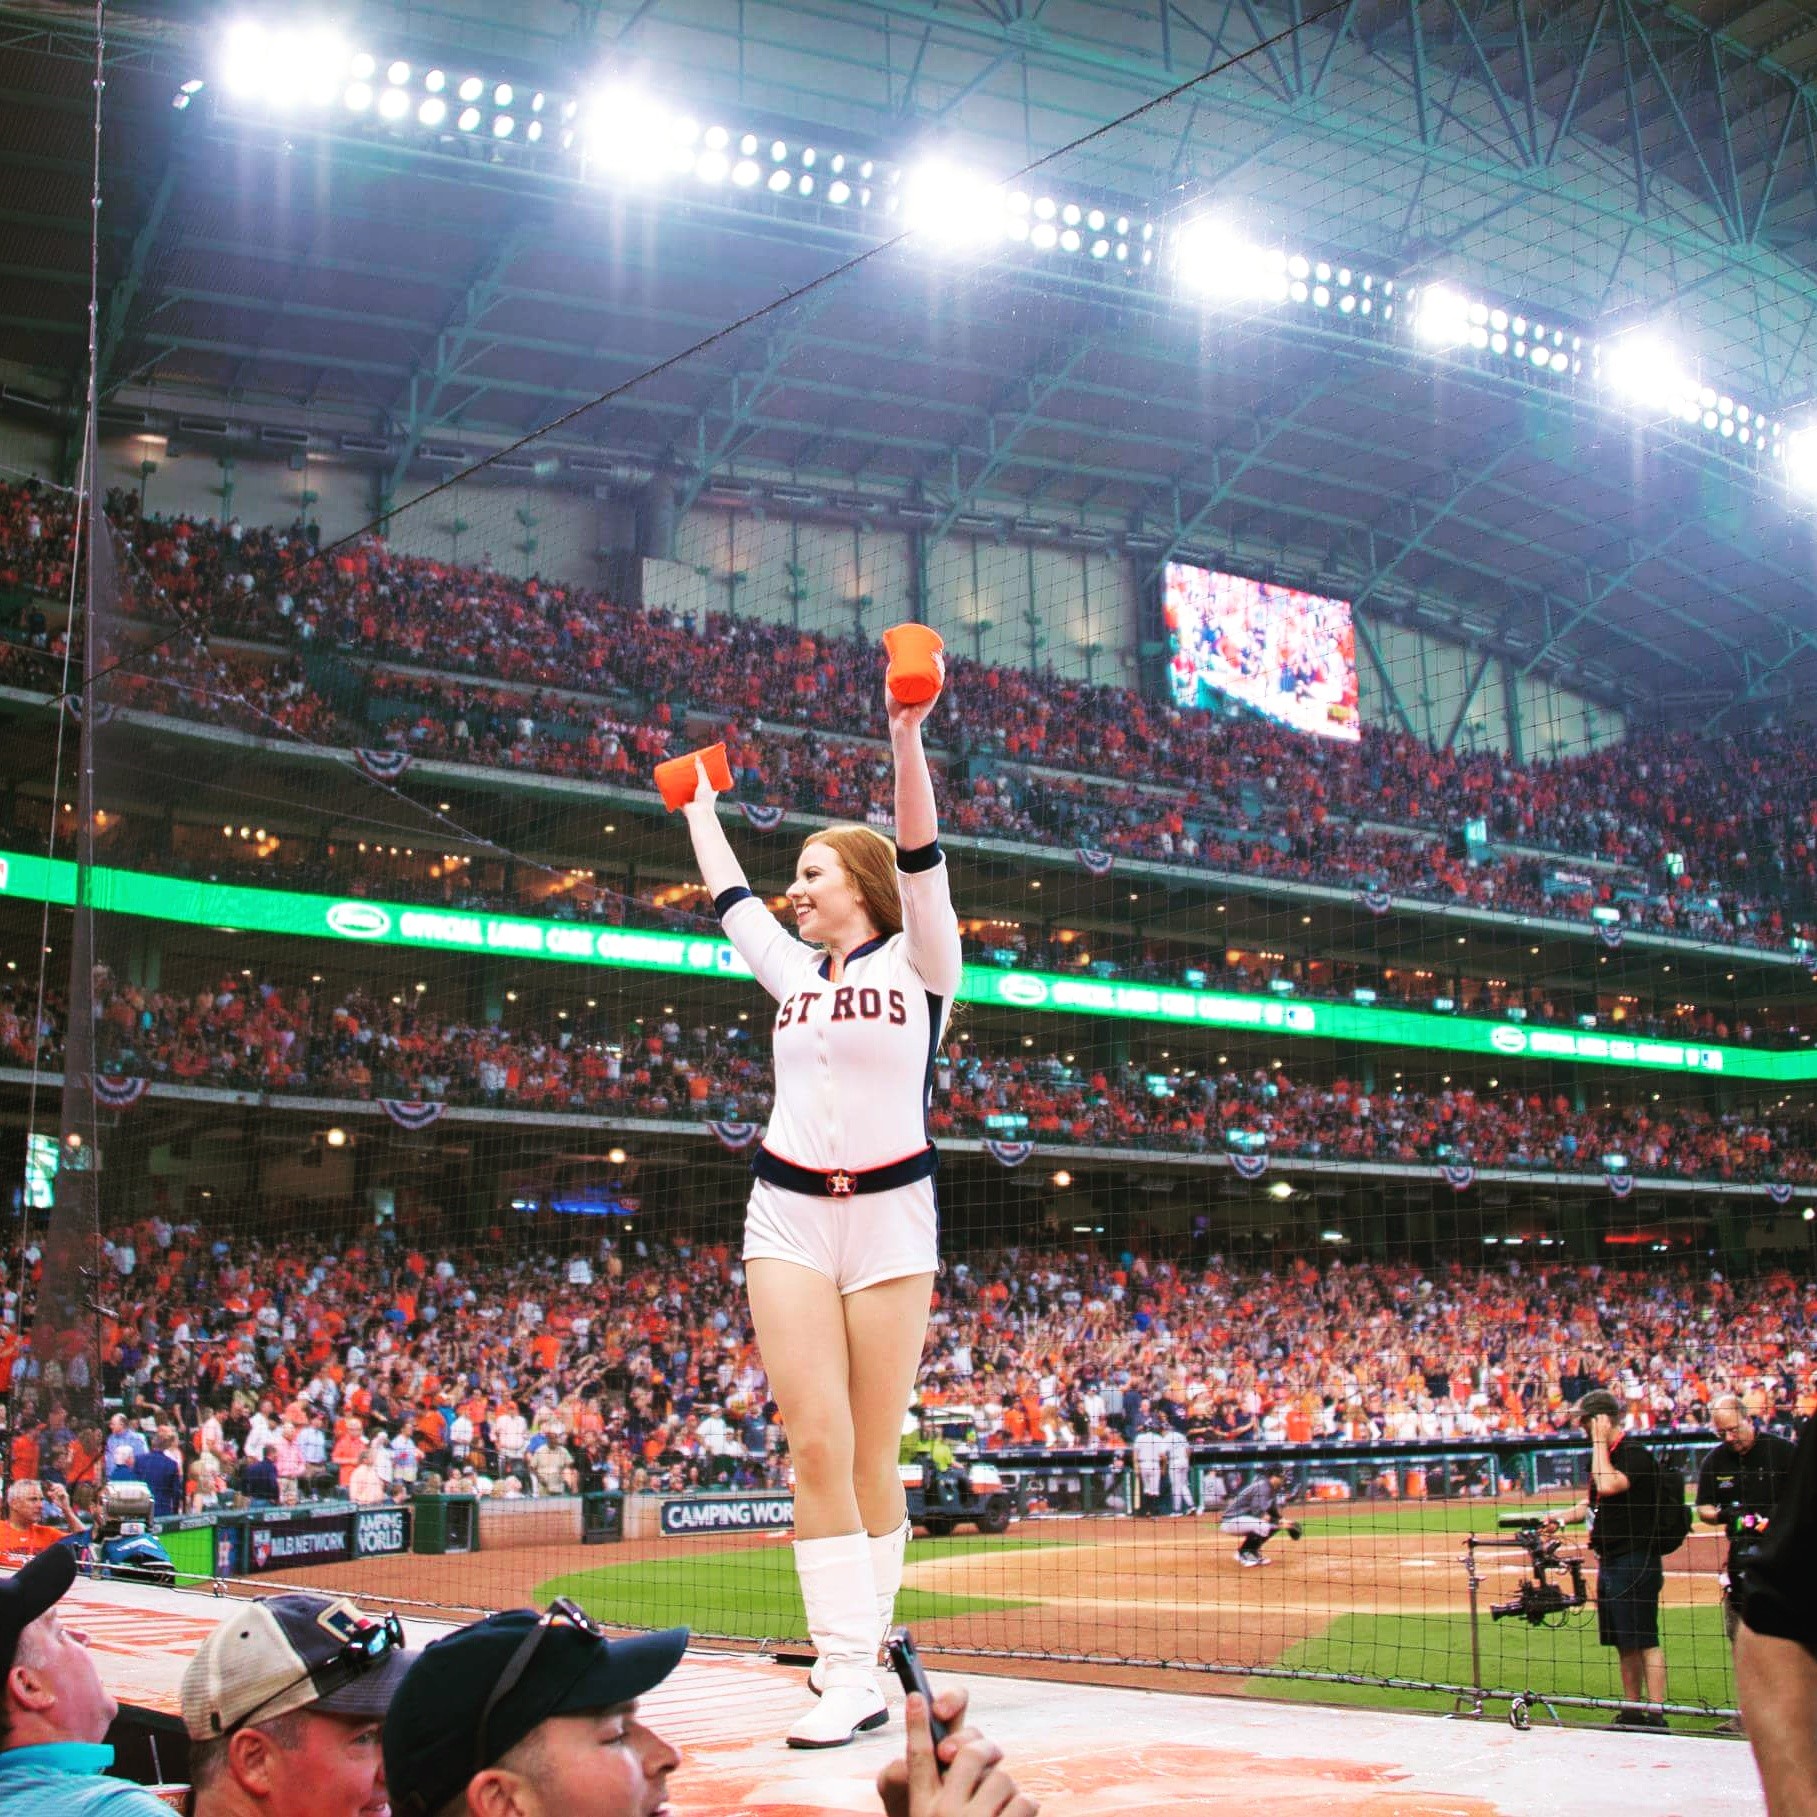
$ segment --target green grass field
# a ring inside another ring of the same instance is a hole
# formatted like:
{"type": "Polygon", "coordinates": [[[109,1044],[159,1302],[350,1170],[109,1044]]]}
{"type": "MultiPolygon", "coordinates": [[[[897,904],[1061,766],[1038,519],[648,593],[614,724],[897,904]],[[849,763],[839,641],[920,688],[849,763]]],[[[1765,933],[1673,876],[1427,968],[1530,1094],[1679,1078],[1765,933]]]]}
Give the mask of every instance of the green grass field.
{"type": "MultiPolygon", "coordinates": [[[[535,1588],[539,1606],[556,1596],[569,1596],[596,1618],[613,1625],[655,1627],[685,1624],[703,1633],[754,1639],[806,1637],[805,1618],[789,1546],[689,1551],[672,1557],[605,1566],[550,1578],[535,1588]]],[[[908,1624],[1030,1606],[1013,1600],[904,1589],[898,1600],[898,1619],[908,1624]]],[[[911,1543],[907,1562],[1028,1546],[1028,1541],[979,1537],[911,1543]]]]}
{"type": "MultiPolygon", "coordinates": [[[[535,1587],[538,1604],[566,1595],[608,1624],[639,1628],[685,1624],[704,1634],[762,1640],[804,1639],[804,1615],[788,1545],[718,1548],[704,1541],[659,1558],[599,1566],[550,1578],[535,1587]]],[[[1468,1618],[1457,1615],[1336,1613],[1323,1630],[1290,1648],[1278,1662],[1285,1668],[1355,1677],[1469,1684],[1472,1678],[1468,1618]]],[[[1598,1645],[1593,1606],[1558,1628],[1490,1619],[1485,1605],[1481,1627],[1483,1681],[1492,1689],[1620,1700],[1615,1655],[1598,1645]]],[[[1673,1702],[1728,1708],[1735,1701],[1730,1655],[1716,1604],[1660,1611],[1673,1702]]],[[[1313,1515],[1313,1537],[1340,1540],[1420,1533],[1441,1536],[1494,1532],[1498,1506],[1492,1503],[1393,1504],[1359,1514],[1313,1515]]],[[[1245,1690],[1268,1698],[1388,1709],[1449,1711],[1454,1701],[1449,1695],[1311,1679],[1251,1678],[1245,1690]]],[[[907,1589],[899,1597],[898,1618],[911,1625],[966,1615],[1040,1609],[1038,1602],[907,1589]]],[[[1039,1539],[962,1537],[912,1543],[908,1563],[1092,1542],[1048,1526],[1039,1539]]],[[[1607,1724],[1610,1711],[1561,1710],[1566,1722],[1607,1724]]],[[[999,1644],[1015,1647],[1019,1623],[1012,1616],[998,1632],[999,1644]]],[[[1680,1718],[1673,1725],[1687,1732],[1711,1728],[1718,1719],[1680,1718]]],[[[1505,1716],[1506,1701],[1495,1701],[1489,1714],[1505,1716]]]]}
{"type": "Polygon", "coordinates": [[[1292,1512],[1322,1538],[1346,1535],[1467,1534],[1494,1535],[1501,1514],[1539,1515],[1568,1508],[1572,1498],[1567,1494],[1519,1502],[1464,1501],[1339,1504],[1344,1512],[1324,1513],[1316,1506],[1297,1505],[1292,1512]]]}
{"type": "MultiPolygon", "coordinates": [[[[1472,1682],[1468,1618],[1358,1614],[1337,1617],[1322,1633],[1288,1650],[1281,1662],[1284,1667],[1389,1679],[1419,1679],[1462,1685],[1472,1682]]],[[[1480,1627],[1484,1681],[1491,1688],[1619,1700],[1621,1692],[1614,1652],[1598,1646],[1593,1609],[1560,1628],[1535,1628],[1521,1621],[1492,1622],[1485,1613],[1480,1627]]],[[[1735,1685],[1718,1607],[1662,1608],[1659,1627],[1668,1665],[1670,1702],[1733,1707],[1735,1685]]],[[[1252,1679],[1246,1687],[1254,1694],[1274,1698],[1379,1708],[1450,1710],[1451,1697],[1368,1685],[1342,1685],[1310,1680],[1252,1679]]],[[[1609,1723],[1608,1711],[1560,1710],[1565,1722],[1609,1723]]],[[[1673,1725],[1690,1730],[1714,1724],[1685,1717],[1673,1725]]],[[[1505,1714],[1508,1705],[1499,1702],[1490,1713],[1505,1714]]]]}

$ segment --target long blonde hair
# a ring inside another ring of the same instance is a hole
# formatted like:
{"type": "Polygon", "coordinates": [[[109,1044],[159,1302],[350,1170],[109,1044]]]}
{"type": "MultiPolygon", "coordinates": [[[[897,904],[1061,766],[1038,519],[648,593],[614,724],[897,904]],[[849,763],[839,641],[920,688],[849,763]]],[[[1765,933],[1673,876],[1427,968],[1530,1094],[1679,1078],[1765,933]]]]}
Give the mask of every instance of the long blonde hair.
{"type": "Polygon", "coordinates": [[[803,845],[824,844],[836,853],[878,931],[886,937],[901,932],[903,923],[896,867],[896,848],[893,841],[868,826],[850,824],[836,826],[813,834],[803,845]]]}

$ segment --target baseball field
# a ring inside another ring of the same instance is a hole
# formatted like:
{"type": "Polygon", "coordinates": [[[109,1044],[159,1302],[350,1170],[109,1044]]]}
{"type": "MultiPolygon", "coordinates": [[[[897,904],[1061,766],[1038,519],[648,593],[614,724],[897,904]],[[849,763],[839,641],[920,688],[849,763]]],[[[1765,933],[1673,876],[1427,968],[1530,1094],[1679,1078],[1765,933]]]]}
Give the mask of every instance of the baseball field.
{"type": "MultiPolygon", "coordinates": [[[[1309,1509],[1300,1543],[1278,1535],[1262,1568],[1242,1568],[1213,1517],[1044,1519],[1021,1522],[1001,1539],[961,1535],[912,1543],[897,1611],[929,1652],[1020,1673],[1388,1708],[1450,1710],[1456,1698],[1436,1685],[1614,1701],[1621,1695],[1614,1654],[1597,1644],[1594,1605],[1535,1624],[1489,1616],[1490,1605],[1513,1597],[1528,1561],[1512,1548],[1479,1552],[1481,1679],[1473,1672],[1464,1535],[1494,1536],[1500,1508],[1483,1502],[1309,1509]]],[[[299,1581],[334,1581],[367,1596],[474,1610],[572,1597],[603,1621],[632,1628],[687,1624],[701,1634],[786,1647],[806,1634],[786,1535],[637,1540],[603,1548],[551,1543],[452,1557],[381,1558],[293,1574],[299,1581]]],[[[1733,1682],[1720,1605],[1717,1541],[1697,1534],[1669,1561],[1660,1621],[1673,1703],[1718,1713],[1733,1704],[1733,1682]]],[[[1564,1720],[1607,1723],[1608,1710],[1562,1709],[1564,1720]]],[[[1715,1726],[1716,1714],[1674,1719],[1679,1728],[1715,1726]]]]}

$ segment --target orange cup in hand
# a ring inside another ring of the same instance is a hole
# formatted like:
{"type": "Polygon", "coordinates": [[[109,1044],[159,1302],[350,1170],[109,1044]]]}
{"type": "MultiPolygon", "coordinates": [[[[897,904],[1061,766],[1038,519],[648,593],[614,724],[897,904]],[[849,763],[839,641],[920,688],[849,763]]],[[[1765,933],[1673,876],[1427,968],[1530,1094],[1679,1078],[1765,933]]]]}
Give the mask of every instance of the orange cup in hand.
{"type": "Polygon", "coordinates": [[[941,670],[937,660],[944,648],[943,640],[930,627],[916,623],[904,623],[884,630],[883,640],[890,659],[886,679],[891,694],[906,706],[927,702],[940,692],[942,684],[941,670]]]}
{"type": "Polygon", "coordinates": [[[666,807],[671,811],[679,810],[695,797],[698,786],[695,761],[703,762],[709,786],[718,793],[729,792],[733,786],[724,743],[717,743],[701,750],[688,752],[666,760],[655,766],[654,779],[666,807]]]}

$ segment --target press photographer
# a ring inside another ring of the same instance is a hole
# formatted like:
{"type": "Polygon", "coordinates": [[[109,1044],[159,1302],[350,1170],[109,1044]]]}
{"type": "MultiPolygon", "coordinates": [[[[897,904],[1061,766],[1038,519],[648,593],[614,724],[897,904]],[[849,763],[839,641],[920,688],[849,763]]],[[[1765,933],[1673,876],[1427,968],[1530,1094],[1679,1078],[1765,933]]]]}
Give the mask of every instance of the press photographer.
{"type": "Polygon", "coordinates": [[[1791,1441],[1754,1424],[1737,1395],[1723,1394],[1711,1403],[1710,1424],[1720,1441],[1701,1462],[1696,1492],[1697,1516],[1706,1525],[1722,1526],[1729,1543],[1721,1575],[1725,1632],[1733,1644],[1739,1622],[1734,1590],[1743,1570],[1764,1543],[1773,1511],[1791,1478],[1795,1447],[1791,1441]]]}

